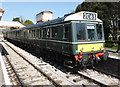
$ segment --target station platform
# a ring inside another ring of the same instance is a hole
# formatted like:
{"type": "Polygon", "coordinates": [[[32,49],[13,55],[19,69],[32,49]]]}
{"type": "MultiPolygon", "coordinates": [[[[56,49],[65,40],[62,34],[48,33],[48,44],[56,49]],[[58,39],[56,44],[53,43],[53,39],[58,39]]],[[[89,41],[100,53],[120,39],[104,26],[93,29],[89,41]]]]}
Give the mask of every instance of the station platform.
{"type": "MultiPolygon", "coordinates": [[[[116,50],[108,48],[105,49],[110,52],[116,53],[116,50]]],[[[120,51],[118,52],[119,54],[120,52],[120,51]]]]}
{"type": "Polygon", "coordinates": [[[0,87],[3,87],[1,86],[5,84],[5,83],[3,75],[3,72],[2,67],[0,62],[0,87]]]}
{"type": "Polygon", "coordinates": [[[107,57],[120,60],[120,50],[117,54],[116,50],[111,49],[107,48],[106,49],[106,50],[109,54],[109,56],[107,57]]]}
{"type": "Polygon", "coordinates": [[[0,87],[5,86],[3,85],[9,86],[7,85],[11,86],[11,84],[8,73],[5,66],[2,56],[1,50],[2,48],[0,43],[0,87]]]}

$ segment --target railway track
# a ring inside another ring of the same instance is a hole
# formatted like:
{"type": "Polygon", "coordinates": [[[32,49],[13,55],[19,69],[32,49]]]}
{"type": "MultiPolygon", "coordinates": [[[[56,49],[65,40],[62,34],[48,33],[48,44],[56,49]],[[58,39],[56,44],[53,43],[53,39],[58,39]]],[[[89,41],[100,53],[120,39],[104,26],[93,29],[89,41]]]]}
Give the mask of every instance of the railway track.
{"type": "MultiPolygon", "coordinates": [[[[68,70],[63,67],[62,66],[61,70],[65,69],[63,70],[65,71],[70,74],[65,75],[67,76],[65,77],[68,78],[75,82],[76,84],[80,84],[84,86],[90,86],[95,85],[96,87],[96,85],[100,87],[102,86],[103,87],[111,87],[109,86],[119,87],[120,85],[120,81],[119,76],[115,76],[110,74],[111,73],[107,73],[103,71],[95,69],[96,68],[83,70],[82,71],[78,71],[75,73],[71,73],[72,70],[68,70]]],[[[58,67],[60,67],[59,65],[58,67]]]]}
{"type": "MultiPolygon", "coordinates": [[[[95,70],[88,69],[84,71],[78,71],[77,74],[72,73],[68,70],[63,67],[63,69],[61,66],[54,64],[53,66],[48,63],[41,60],[41,57],[40,59],[34,56],[30,55],[30,53],[26,53],[24,50],[20,51],[18,50],[21,48],[18,48],[9,43],[6,42],[6,44],[8,44],[12,50],[13,50],[18,53],[20,57],[21,57],[31,65],[36,67],[32,70],[35,72],[37,71],[42,73],[42,76],[43,74],[50,84],[48,85],[63,86],[65,85],[74,86],[72,85],[77,86],[97,86],[102,87],[100,86],[105,86],[116,85],[114,86],[120,85],[119,78],[112,76],[108,74],[106,75],[105,73],[95,70]],[[109,78],[109,82],[108,80],[109,78]],[[23,55],[24,54],[26,55],[23,55]]],[[[29,83],[26,84],[32,85],[31,84],[30,80],[29,83]]],[[[26,79],[26,77],[22,78],[23,79],[21,80],[26,79]]],[[[39,80],[35,81],[38,82],[39,82],[39,80]]],[[[20,69],[18,72],[21,71],[20,69]]],[[[30,78],[30,76],[27,77],[30,78]]],[[[23,69],[25,68],[24,66],[23,69]]]]}
{"type": "Polygon", "coordinates": [[[9,69],[10,71],[10,67],[12,69],[11,72],[14,71],[15,75],[16,76],[11,76],[16,79],[17,76],[17,81],[18,79],[17,84],[18,84],[22,86],[27,85],[49,85],[60,86],[69,84],[70,85],[75,85],[74,83],[70,81],[55,73],[55,71],[53,71],[47,68],[49,70],[45,70],[45,67],[50,67],[46,65],[48,64],[41,63],[43,62],[41,61],[37,64],[34,63],[34,60],[32,63],[31,61],[27,59],[25,55],[23,55],[15,50],[9,45],[5,42],[3,42],[2,45],[8,49],[12,56],[7,55],[3,56],[6,58],[6,63],[10,66],[9,69]],[[19,84],[18,82],[19,80],[19,84]]]}
{"type": "Polygon", "coordinates": [[[107,74],[100,71],[96,69],[87,69],[84,71],[78,71],[78,73],[79,75],[89,79],[95,82],[96,83],[100,84],[102,86],[120,86],[120,79],[115,77],[110,74],[107,74]]]}
{"type": "MultiPolygon", "coordinates": [[[[4,58],[5,57],[4,61],[5,60],[6,60],[7,68],[8,71],[9,69],[10,78],[12,81],[12,83],[15,83],[16,79],[17,80],[16,84],[12,84],[15,85],[19,85],[23,87],[26,85],[34,85],[36,81],[38,85],[51,85],[51,82],[42,75],[42,73],[40,73],[31,65],[27,62],[23,60],[24,59],[19,56],[20,55],[15,54],[15,52],[7,46],[6,46],[9,51],[11,51],[12,55],[11,53],[12,56],[5,54],[4,58]],[[45,82],[47,84],[42,83],[41,84],[41,80],[45,82]],[[12,77],[11,75],[12,73],[12,77]]],[[[5,43],[4,45],[6,45],[5,43]]]]}
{"type": "Polygon", "coordinates": [[[120,79],[120,76],[115,74],[110,73],[103,70],[96,68],[92,68],[97,71],[98,71],[107,75],[111,75],[113,77],[120,79]]]}
{"type": "MultiPolygon", "coordinates": [[[[7,71],[9,75],[9,77],[11,81],[12,85],[21,85],[19,86],[24,87],[24,85],[20,78],[19,77],[19,76],[14,67],[11,63],[8,56],[5,54],[3,58],[7,69],[7,71]]],[[[4,51],[3,51],[4,53],[6,52],[4,51]]]]}

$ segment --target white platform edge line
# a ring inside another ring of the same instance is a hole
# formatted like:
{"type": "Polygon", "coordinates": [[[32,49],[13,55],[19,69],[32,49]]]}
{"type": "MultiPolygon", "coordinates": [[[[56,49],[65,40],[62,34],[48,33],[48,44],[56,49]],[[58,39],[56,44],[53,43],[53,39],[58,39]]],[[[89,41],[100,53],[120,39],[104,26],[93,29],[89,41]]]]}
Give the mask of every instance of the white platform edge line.
{"type": "Polygon", "coordinates": [[[0,59],[1,65],[3,72],[4,79],[5,81],[5,85],[9,85],[10,87],[11,84],[7,71],[3,60],[0,52],[0,59]]]}
{"type": "Polygon", "coordinates": [[[116,59],[120,60],[120,58],[113,56],[107,56],[110,58],[116,59]]]}

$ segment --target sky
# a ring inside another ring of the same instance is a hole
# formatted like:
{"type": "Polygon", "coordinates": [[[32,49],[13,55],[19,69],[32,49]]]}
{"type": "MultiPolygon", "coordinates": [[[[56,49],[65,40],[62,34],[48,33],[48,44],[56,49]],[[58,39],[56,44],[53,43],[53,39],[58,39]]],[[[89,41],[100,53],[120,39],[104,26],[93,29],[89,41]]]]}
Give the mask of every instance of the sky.
{"type": "Polygon", "coordinates": [[[24,21],[25,20],[30,20],[34,23],[36,23],[36,14],[40,13],[42,11],[49,11],[53,12],[53,19],[60,17],[61,17],[65,16],[63,15],[69,13],[76,9],[76,7],[84,1],[85,0],[82,0],[78,2],[4,2],[0,3],[1,7],[0,8],[1,8],[5,11],[2,18],[2,21],[11,21],[14,19],[12,18],[18,17],[22,17],[24,21]]]}

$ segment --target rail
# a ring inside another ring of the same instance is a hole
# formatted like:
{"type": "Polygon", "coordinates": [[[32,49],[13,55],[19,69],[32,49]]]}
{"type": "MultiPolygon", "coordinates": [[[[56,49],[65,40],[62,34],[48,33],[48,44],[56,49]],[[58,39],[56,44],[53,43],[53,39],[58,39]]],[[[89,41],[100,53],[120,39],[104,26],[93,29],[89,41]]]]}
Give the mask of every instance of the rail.
{"type": "Polygon", "coordinates": [[[119,77],[118,75],[107,72],[96,68],[93,68],[94,70],[104,73],[108,75],[110,75],[116,78],[120,79],[120,75],[119,77]]]}
{"type": "MultiPolygon", "coordinates": [[[[40,72],[46,77],[53,83],[53,85],[60,87],[63,87],[58,83],[60,82],[58,82],[53,79],[48,75],[45,73],[44,72],[44,71],[33,64],[28,60],[21,54],[19,53],[13,48],[5,42],[2,40],[5,44],[9,47],[21,57],[30,64],[36,69],[40,72]]],[[[20,82],[22,87],[24,87],[24,85],[20,79],[14,68],[11,63],[10,63],[13,68],[14,72],[15,72],[17,77],[20,82]]],[[[8,61],[10,62],[9,58],[8,61]]]]}
{"type": "Polygon", "coordinates": [[[19,77],[19,76],[16,71],[14,67],[11,63],[9,59],[7,54],[6,53],[6,52],[3,48],[2,46],[2,52],[3,52],[6,59],[10,65],[17,78],[21,86],[22,87],[24,87],[24,85],[20,78],[19,77]]]}
{"type": "Polygon", "coordinates": [[[88,69],[84,71],[78,71],[77,74],[91,80],[96,83],[103,87],[109,87],[111,85],[116,85],[116,87],[119,83],[118,84],[119,78],[119,77],[114,75],[101,70],[95,69],[96,68],[92,69],[88,69]],[[115,82],[112,80],[116,79],[116,82],[115,82]],[[106,81],[109,79],[109,82],[106,81]],[[103,78],[104,75],[104,80],[103,78]],[[98,78],[99,78],[99,79],[98,80],[98,78]]]}

